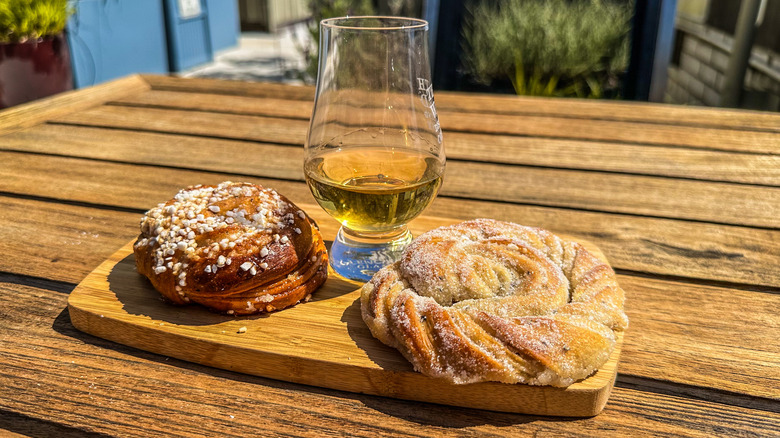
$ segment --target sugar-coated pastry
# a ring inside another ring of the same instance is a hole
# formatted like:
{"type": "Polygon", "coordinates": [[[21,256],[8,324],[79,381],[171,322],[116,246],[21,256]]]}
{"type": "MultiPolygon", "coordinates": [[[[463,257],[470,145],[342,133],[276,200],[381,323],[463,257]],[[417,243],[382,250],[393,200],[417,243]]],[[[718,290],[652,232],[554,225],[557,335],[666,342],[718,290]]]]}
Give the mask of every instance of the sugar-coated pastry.
{"type": "Polygon", "coordinates": [[[362,316],[374,336],[387,345],[397,348],[419,371],[429,376],[443,378],[458,384],[485,381],[539,385],[565,386],[589,376],[607,361],[616,344],[616,332],[627,328],[628,321],[623,309],[624,295],[610,266],[590,253],[580,244],[562,239],[547,231],[488,219],[479,219],[433,230],[420,236],[411,243],[398,262],[382,269],[361,289],[362,316]]]}
{"type": "Polygon", "coordinates": [[[147,277],[163,296],[175,304],[197,303],[216,311],[231,314],[249,314],[282,309],[307,299],[327,278],[327,254],[323,239],[315,223],[304,212],[275,190],[248,183],[225,182],[215,186],[195,186],[182,190],[171,200],[148,211],[141,220],[141,233],[134,245],[137,271],[147,277]]]}

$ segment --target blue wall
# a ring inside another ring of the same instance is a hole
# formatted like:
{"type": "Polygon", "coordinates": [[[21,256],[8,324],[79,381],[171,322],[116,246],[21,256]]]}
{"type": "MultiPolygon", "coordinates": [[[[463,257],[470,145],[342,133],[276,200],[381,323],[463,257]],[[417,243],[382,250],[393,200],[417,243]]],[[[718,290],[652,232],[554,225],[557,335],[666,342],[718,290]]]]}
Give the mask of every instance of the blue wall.
{"type": "Polygon", "coordinates": [[[238,6],[237,0],[206,0],[210,35],[211,46],[214,52],[238,45],[237,44],[240,31],[240,24],[238,6]]]}
{"type": "Polygon", "coordinates": [[[133,73],[165,73],[169,71],[164,14],[162,3],[158,0],[79,0],[75,5],[76,12],[69,21],[67,28],[73,64],[75,87],[82,87],[96,84],[133,73]]]}
{"type": "Polygon", "coordinates": [[[75,13],[68,23],[67,29],[73,65],[74,81],[77,88],[88,86],[136,73],[164,73],[184,70],[212,61],[214,52],[237,45],[239,31],[238,0],[200,0],[201,15],[183,20],[179,15],[178,0],[79,0],[74,2],[75,13]]]}

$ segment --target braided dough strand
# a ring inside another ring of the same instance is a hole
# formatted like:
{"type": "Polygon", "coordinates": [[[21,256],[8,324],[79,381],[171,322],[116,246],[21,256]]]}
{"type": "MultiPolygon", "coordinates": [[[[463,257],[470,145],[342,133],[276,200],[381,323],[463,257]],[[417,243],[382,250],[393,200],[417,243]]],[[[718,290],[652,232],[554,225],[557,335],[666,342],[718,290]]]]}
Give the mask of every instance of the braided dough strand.
{"type": "Polygon", "coordinates": [[[479,219],[430,231],[417,238],[406,250],[400,261],[379,271],[362,289],[361,304],[363,318],[374,336],[385,344],[396,348],[422,373],[460,383],[487,381],[565,386],[590,375],[608,360],[616,341],[615,331],[624,330],[629,322],[623,311],[624,293],[617,284],[613,270],[578,243],[564,240],[545,230],[486,219],[479,219]]]}

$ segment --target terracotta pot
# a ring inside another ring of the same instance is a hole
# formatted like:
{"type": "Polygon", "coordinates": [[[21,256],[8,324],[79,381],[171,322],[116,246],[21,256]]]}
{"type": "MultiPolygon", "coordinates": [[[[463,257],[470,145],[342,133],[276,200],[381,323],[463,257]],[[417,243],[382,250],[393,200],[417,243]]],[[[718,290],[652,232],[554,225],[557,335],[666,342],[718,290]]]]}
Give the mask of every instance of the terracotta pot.
{"type": "Polygon", "coordinates": [[[73,89],[73,82],[71,62],[67,39],[63,33],[55,36],[47,37],[38,40],[21,43],[0,43],[0,108],[4,108],[55,94],[64,91],[73,89]]]}

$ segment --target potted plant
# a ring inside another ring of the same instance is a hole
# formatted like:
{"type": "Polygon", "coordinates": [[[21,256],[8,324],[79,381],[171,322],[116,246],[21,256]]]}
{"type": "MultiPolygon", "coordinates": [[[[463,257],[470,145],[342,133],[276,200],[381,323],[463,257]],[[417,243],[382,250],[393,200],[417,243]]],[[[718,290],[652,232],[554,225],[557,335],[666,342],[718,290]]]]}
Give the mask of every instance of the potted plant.
{"type": "Polygon", "coordinates": [[[619,79],[628,66],[630,21],[632,13],[632,3],[628,0],[504,0],[497,2],[484,2],[475,7],[464,29],[467,70],[476,78],[486,84],[508,78],[517,94],[524,95],[573,97],[618,97],[620,92],[619,79]]]}
{"type": "Polygon", "coordinates": [[[0,109],[72,89],[73,85],[72,71],[69,51],[64,31],[67,20],[71,12],[67,0],[5,0],[0,3],[0,109]]]}

